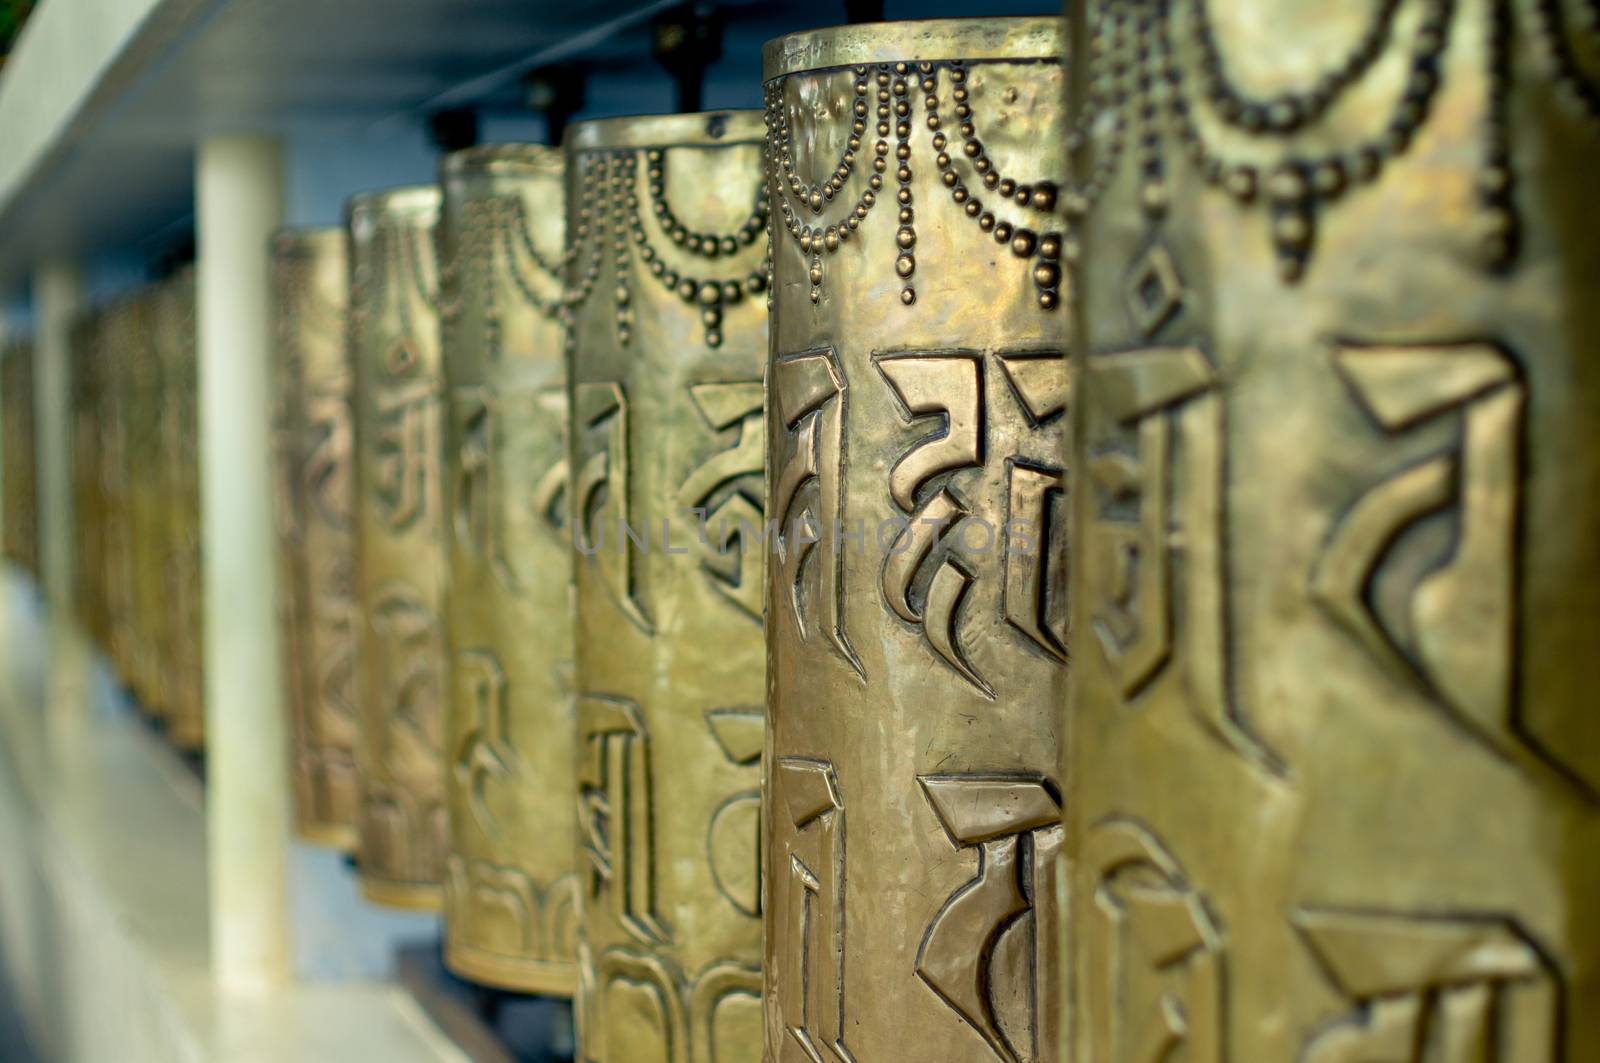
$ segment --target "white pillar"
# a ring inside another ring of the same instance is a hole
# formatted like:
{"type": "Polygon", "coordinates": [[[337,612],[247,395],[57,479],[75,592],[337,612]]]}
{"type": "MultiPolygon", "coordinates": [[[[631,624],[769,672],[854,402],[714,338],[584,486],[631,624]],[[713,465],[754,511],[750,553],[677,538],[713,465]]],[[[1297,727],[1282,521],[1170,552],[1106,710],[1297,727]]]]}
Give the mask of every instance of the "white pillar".
{"type": "Polygon", "coordinates": [[[71,363],[71,326],[83,302],[82,278],[75,265],[60,261],[42,262],[33,278],[35,333],[34,403],[37,489],[41,575],[53,629],[69,619],[74,611],[74,511],[72,486],[71,363]]]}
{"type": "Polygon", "coordinates": [[[226,991],[268,991],[290,979],[287,883],[289,835],[289,779],[276,600],[277,586],[269,432],[272,346],[269,238],[283,217],[283,157],[275,139],[223,137],[202,142],[197,156],[197,207],[200,424],[211,943],[214,978],[226,991]]]}

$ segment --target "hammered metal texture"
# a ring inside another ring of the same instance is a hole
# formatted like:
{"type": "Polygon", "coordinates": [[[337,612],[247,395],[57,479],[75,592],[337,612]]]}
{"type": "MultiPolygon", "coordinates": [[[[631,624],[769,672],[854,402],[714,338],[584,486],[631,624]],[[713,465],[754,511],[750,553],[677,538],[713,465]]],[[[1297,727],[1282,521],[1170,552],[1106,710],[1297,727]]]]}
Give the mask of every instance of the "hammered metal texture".
{"type": "Polygon", "coordinates": [[[441,744],[446,666],[440,616],[443,582],[442,397],[434,233],[441,196],[430,186],[359,197],[349,205],[351,342],[355,384],[356,588],[360,740],[356,751],[359,786],[359,867],[364,893],[375,902],[401,908],[440,908],[448,837],[441,744]]]}
{"type": "Polygon", "coordinates": [[[1073,665],[1065,772],[1073,982],[1067,1012],[1073,1063],[1161,1059],[1533,1063],[1596,1059],[1600,1044],[1600,725],[1589,667],[1600,640],[1600,362],[1594,174],[1600,161],[1600,55],[1592,9],[1559,0],[1416,0],[1355,4],[1112,0],[1079,12],[1084,112],[1072,138],[1082,360],[1075,366],[1073,665]]]}
{"type": "Polygon", "coordinates": [[[1064,448],[1068,411],[1057,186],[1063,174],[1061,25],[1058,19],[981,19],[843,27],[781,39],[766,46],[767,168],[774,217],[772,330],[767,427],[768,515],[777,523],[767,599],[769,739],[766,766],[766,1061],[933,1060],[949,1063],[1054,1059],[1059,976],[1056,877],[1061,838],[1057,716],[1066,681],[1064,448]]]}
{"type": "Polygon", "coordinates": [[[34,399],[34,351],[31,343],[17,342],[8,345],[0,357],[0,449],[5,463],[1,478],[4,488],[3,544],[5,556],[37,579],[39,574],[37,486],[34,399]]]}
{"type": "Polygon", "coordinates": [[[452,677],[444,730],[451,839],[445,888],[446,962],[461,977],[499,987],[569,997],[576,987],[577,902],[571,565],[565,530],[567,467],[562,272],[566,263],[563,164],[559,148],[507,145],[476,148],[447,157],[443,170],[444,204],[440,227],[444,376],[450,401],[444,449],[450,482],[448,533],[450,570],[446,625],[452,677]]]}
{"type": "Polygon", "coordinates": [[[166,281],[151,292],[154,351],[160,372],[162,417],[156,428],[162,466],[152,472],[160,481],[155,552],[161,607],[155,620],[160,630],[161,655],[158,664],[163,680],[167,737],[180,749],[194,751],[203,747],[205,727],[202,664],[203,614],[201,601],[197,363],[198,343],[194,274],[191,268],[166,281]]]}
{"type": "Polygon", "coordinates": [[[761,933],[757,844],[763,721],[761,609],[762,370],[767,339],[761,238],[764,220],[758,112],[734,112],[601,121],[574,126],[567,139],[571,330],[571,492],[576,556],[578,778],[582,928],[579,1055],[587,1063],[681,1063],[716,1060],[747,1062],[758,1058],[761,933]]]}
{"type": "Polygon", "coordinates": [[[282,232],[274,240],[275,319],[277,323],[277,383],[274,442],[281,561],[282,613],[296,831],[306,841],[342,849],[355,847],[358,798],[355,752],[357,737],[355,677],[351,365],[347,315],[350,285],[346,234],[338,228],[282,232]]]}

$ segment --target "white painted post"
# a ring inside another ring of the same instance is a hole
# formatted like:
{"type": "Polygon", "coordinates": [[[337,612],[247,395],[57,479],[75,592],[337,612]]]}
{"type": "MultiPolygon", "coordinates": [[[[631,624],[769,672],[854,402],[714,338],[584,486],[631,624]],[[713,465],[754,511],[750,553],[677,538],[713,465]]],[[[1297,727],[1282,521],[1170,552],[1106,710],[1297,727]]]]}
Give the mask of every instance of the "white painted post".
{"type": "Polygon", "coordinates": [[[39,264],[33,278],[35,333],[34,401],[38,504],[41,575],[53,631],[62,631],[75,610],[74,576],[74,504],[72,487],[71,362],[71,326],[83,302],[82,278],[75,264],[56,260],[39,264]]]}
{"type": "Polygon", "coordinates": [[[211,947],[214,978],[226,992],[264,992],[287,983],[291,976],[288,903],[289,787],[276,599],[278,594],[269,431],[273,339],[268,242],[283,219],[283,154],[277,140],[221,136],[202,142],[197,155],[197,212],[201,490],[205,632],[204,642],[211,947]]]}

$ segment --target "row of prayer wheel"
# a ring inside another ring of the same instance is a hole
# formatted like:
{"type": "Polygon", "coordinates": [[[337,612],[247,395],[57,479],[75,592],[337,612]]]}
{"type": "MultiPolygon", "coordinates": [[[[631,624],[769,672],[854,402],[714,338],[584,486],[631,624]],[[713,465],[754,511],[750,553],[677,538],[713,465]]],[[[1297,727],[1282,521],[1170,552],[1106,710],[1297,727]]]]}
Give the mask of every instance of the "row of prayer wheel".
{"type": "Polygon", "coordinates": [[[202,624],[195,282],[192,269],[82,316],[73,328],[69,435],[72,455],[70,478],[76,523],[74,560],[78,614],[85,630],[104,650],[138,705],[163,724],[169,739],[182,751],[197,752],[204,746],[204,710],[201,665],[202,624]]]}
{"type": "MultiPolygon", "coordinates": [[[[1582,294],[1600,275],[1590,180],[1600,169],[1600,43],[1592,13],[1561,1],[1405,0],[1363,6],[1102,0],[1055,18],[858,25],[782,37],[765,48],[765,110],[581,122],[558,148],[492,145],[448,156],[438,186],[358,197],[344,230],[287,233],[275,243],[281,336],[278,438],[296,808],[305,837],[351,848],[372,901],[444,912],[447,963],[480,983],[575,998],[583,1063],[1162,1063],[1553,1063],[1600,1058],[1600,715],[1585,669],[1600,647],[1600,311],[1582,294]]],[[[146,526],[193,500],[186,473],[152,485],[141,418],[192,383],[192,347],[157,329],[152,358],[125,320],[96,331],[99,442],[128,472],[88,476],[103,537],[90,617],[136,682],[156,682],[170,615],[147,615],[146,526]]],[[[182,571],[193,548],[174,531],[168,557],[182,571]]]]}

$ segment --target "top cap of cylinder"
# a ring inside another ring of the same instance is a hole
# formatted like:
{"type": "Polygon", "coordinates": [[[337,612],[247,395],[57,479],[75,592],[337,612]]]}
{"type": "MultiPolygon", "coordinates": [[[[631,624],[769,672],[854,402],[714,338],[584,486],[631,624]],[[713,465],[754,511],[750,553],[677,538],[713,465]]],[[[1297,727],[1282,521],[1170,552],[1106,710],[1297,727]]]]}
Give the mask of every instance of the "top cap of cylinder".
{"type": "Polygon", "coordinates": [[[1060,59],[1065,46],[1065,21],[1058,16],[970,18],[853,24],[785,35],[768,42],[763,49],[763,79],[768,81],[799,72],[876,63],[934,61],[955,58],[966,60],[1060,59]]]}
{"type": "Polygon", "coordinates": [[[445,177],[479,173],[503,173],[521,176],[560,175],[563,167],[563,156],[560,147],[525,143],[495,143],[475,146],[450,153],[443,159],[441,171],[445,177]]]}
{"type": "Polygon", "coordinates": [[[352,197],[346,204],[346,216],[352,216],[358,213],[390,213],[406,215],[421,215],[438,213],[442,194],[437,185],[417,185],[362,193],[352,197]]]}
{"type": "Polygon", "coordinates": [[[568,151],[664,147],[705,146],[760,142],[765,138],[764,113],[758,110],[731,110],[713,112],[639,116],[594,120],[574,124],[566,131],[565,144],[568,151]]]}
{"type": "Polygon", "coordinates": [[[346,230],[340,226],[317,226],[313,227],[287,227],[277,230],[272,237],[272,245],[274,252],[282,256],[313,254],[324,248],[342,247],[346,230]]]}

